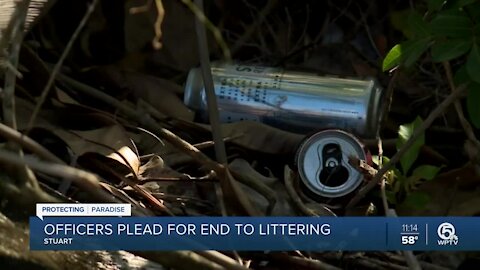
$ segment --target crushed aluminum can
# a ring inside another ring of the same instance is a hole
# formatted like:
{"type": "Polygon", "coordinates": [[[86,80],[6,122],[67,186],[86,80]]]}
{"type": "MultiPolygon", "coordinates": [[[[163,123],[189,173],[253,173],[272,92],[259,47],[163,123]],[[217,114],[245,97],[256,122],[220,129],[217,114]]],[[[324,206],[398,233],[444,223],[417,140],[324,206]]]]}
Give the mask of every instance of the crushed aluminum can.
{"type": "MultiPolygon", "coordinates": [[[[287,131],[304,134],[328,128],[335,128],[345,130],[364,138],[372,138],[376,136],[379,128],[381,118],[382,90],[375,79],[356,79],[318,76],[317,74],[284,70],[279,68],[230,64],[215,62],[212,66],[212,75],[218,102],[219,115],[221,123],[230,123],[245,120],[258,121],[287,131]]],[[[184,104],[197,112],[197,121],[208,123],[208,111],[202,75],[200,68],[190,70],[185,86],[184,104]]]]}
{"type": "Polygon", "coordinates": [[[313,195],[314,199],[319,197],[328,198],[336,198],[345,196],[353,192],[360,186],[363,181],[363,175],[352,166],[349,162],[349,157],[352,156],[362,160],[367,160],[367,153],[362,143],[354,136],[342,130],[329,129],[314,134],[308,137],[303,141],[298,150],[296,155],[295,162],[301,182],[307,190],[306,195],[313,195]]]}

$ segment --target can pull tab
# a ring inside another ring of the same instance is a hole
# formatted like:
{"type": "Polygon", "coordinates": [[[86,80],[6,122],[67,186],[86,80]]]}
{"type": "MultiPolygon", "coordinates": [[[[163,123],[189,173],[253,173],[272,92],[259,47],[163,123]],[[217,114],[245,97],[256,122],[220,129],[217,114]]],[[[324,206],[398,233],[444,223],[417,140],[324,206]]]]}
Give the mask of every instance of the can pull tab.
{"type": "Polygon", "coordinates": [[[339,186],[343,184],[347,181],[349,176],[348,169],[343,166],[342,159],[342,153],[341,148],[339,144],[329,143],[324,146],[321,154],[322,166],[321,171],[319,175],[319,181],[326,186],[335,187],[339,186]]]}

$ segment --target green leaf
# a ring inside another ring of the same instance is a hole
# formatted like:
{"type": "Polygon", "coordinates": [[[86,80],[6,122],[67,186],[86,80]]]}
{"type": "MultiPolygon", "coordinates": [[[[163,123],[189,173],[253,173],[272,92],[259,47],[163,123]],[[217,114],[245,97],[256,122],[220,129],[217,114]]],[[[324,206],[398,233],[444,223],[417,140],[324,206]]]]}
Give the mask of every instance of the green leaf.
{"type": "Polygon", "coordinates": [[[430,29],[428,24],[418,12],[414,11],[409,14],[408,19],[408,25],[412,33],[414,33],[414,37],[424,38],[425,37],[430,35],[431,33],[430,29]]]}
{"type": "Polygon", "coordinates": [[[476,2],[478,0],[453,0],[455,1],[450,1],[448,6],[454,8],[463,8],[463,7],[471,4],[476,2]]]}
{"type": "Polygon", "coordinates": [[[456,58],[465,54],[469,51],[472,46],[471,40],[467,39],[468,40],[462,39],[450,39],[452,40],[439,41],[434,44],[431,49],[432,55],[432,60],[435,62],[439,62],[448,61],[456,58]]]}
{"type": "Polygon", "coordinates": [[[468,74],[466,67],[466,65],[462,65],[455,74],[454,77],[454,82],[457,87],[465,83],[467,83],[471,82],[471,80],[468,74]]]}
{"type": "Polygon", "coordinates": [[[480,108],[479,104],[480,100],[480,84],[472,82],[468,85],[467,104],[467,110],[469,117],[470,121],[471,121],[475,128],[480,129],[480,108]]]}
{"type": "Polygon", "coordinates": [[[395,192],[391,191],[386,191],[386,195],[387,201],[391,204],[395,204],[397,203],[396,194],[395,192]]]}
{"type": "Polygon", "coordinates": [[[450,9],[452,10],[447,10],[440,13],[431,20],[430,26],[433,33],[439,36],[445,37],[458,38],[467,38],[471,36],[472,31],[473,27],[472,22],[465,12],[457,9],[450,9]]]}
{"type": "MultiPolygon", "coordinates": [[[[480,37],[480,24],[477,24],[480,22],[476,22],[478,23],[476,24],[473,30],[473,34],[472,35],[477,38],[480,37]]],[[[479,8],[480,10],[480,5],[479,8]]]]}
{"type": "MultiPolygon", "coordinates": [[[[423,134],[419,136],[419,137],[401,158],[400,161],[403,173],[405,176],[417,158],[421,147],[425,144],[425,135],[423,134]]],[[[416,129],[421,125],[423,121],[419,116],[413,122],[405,125],[400,125],[398,133],[399,137],[398,138],[396,144],[397,151],[406,143],[413,134],[416,129]]]]}
{"type": "Polygon", "coordinates": [[[420,57],[425,51],[429,48],[430,38],[423,38],[425,39],[415,40],[409,41],[402,43],[403,48],[403,52],[401,55],[401,61],[406,68],[411,67],[420,57]]]}
{"type": "MultiPolygon", "coordinates": [[[[379,164],[379,156],[377,155],[373,155],[372,158],[372,162],[378,166],[379,164]]],[[[389,161],[390,163],[390,159],[384,156],[382,156],[382,164],[384,165],[388,163],[389,161]]]]}
{"type": "Polygon", "coordinates": [[[393,11],[390,16],[390,21],[394,29],[401,31],[404,36],[409,39],[413,38],[414,34],[410,26],[409,21],[404,18],[408,18],[413,11],[410,9],[404,9],[406,10],[393,11]]]}
{"type": "Polygon", "coordinates": [[[423,209],[428,203],[431,199],[429,195],[427,193],[421,192],[415,192],[407,195],[407,196],[403,203],[406,207],[417,209],[423,209]]]}
{"type": "Polygon", "coordinates": [[[427,7],[428,5],[428,9],[431,13],[433,11],[437,11],[441,9],[443,5],[446,1],[447,0],[428,0],[427,7]]]}
{"type": "Polygon", "coordinates": [[[465,6],[464,9],[470,16],[475,22],[479,23],[480,21],[480,1],[477,1],[477,2],[471,5],[465,6]]]}
{"type": "Polygon", "coordinates": [[[402,64],[406,67],[411,67],[428,48],[431,40],[430,37],[418,40],[412,40],[404,42],[400,44],[395,45],[388,53],[384,59],[382,66],[382,70],[386,71],[398,65],[402,64]]]}
{"type": "Polygon", "coordinates": [[[414,169],[412,175],[419,178],[419,179],[432,180],[438,173],[441,169],[443,167],[439,167],[430,165],[421,165],[414,169]]]}
{"type": "Polygon", "coordinates": [[[402,52],[402,48],[400,44],[397,44],[390,50],[384,59],[382,65],[382,70],[385,71],[386,71],[398,65],[399,65],[401,57],[402,52]]]}
{"type": "Polygon", "coordinates": [[[393,192],[396,193],[400,192],[400,191],[402,187],[402,182],[398,180],[396,181],[395,181],[391,184],[393,184],[393,192]]]}
{"type": "Polygon", "coordinates": [[[420,181],[421,179],[419,177],[415,176],[411,175],[413,176],[408,177],[405,182],[405,189],[406,193],[411,193],[416,187],[420,181]]]}
{"type": "Polygon", "coordinates": [[[404,181],[405,178],[401,172],[396,168],[395,168],[391,171],[393,171],[393,174],[396,179],[396,180],[400,181],[404,181]]]}
{"type": "Polygon", "coordinates": [[[475,44],[472,49],[469,55],[467,60],[466,67],[468,73],[471,79],[475,82],[480,83],[480,52],[479,48],[477,44],[475,44]]]}
{"type": "Polygon", "coordinates": [[[390,170],[391,171],[388,171],[385,175],[386,178],[385,179],[387,185],[392,185],[396,180],[394,172],[390,170]]]}
{"type": "Polygon", "coordinates": [[[465,64],[456,72],[454,79],[455,86],[459,86],[463,84],[467,84],[467,91],[466,105],[469,118],[474,127],[480,129],[480,108],[479,104],[480,98],[480,84],[472,81],[469,76],[467,69],[465,64]]]}

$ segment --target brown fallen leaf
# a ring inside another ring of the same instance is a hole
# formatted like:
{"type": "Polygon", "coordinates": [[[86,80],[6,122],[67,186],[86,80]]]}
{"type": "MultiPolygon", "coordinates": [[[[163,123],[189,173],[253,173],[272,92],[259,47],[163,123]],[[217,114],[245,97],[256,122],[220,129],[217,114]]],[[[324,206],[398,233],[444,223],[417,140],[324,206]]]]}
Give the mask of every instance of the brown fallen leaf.
{"type": "MultiPolygon", "coordinates": [[[[295,153],[298,146],[305,137],[304,135],[289,132],[278,129],[259,122],[251,121],[240,121],[240,122],[225,124],[221,124],[222,136],[233,138],[229,141],[247,149],[269,154],[290,154],[295,153]]],[[[184,126],[193,126],[192,128],[203,130],[207,134],[211,132],[211,125],[184,122],[184,126]]]]}
{"type": "MultiPolygon", "coordinates": [[[[15,99],[16,107],[16,111],[17,129],[21,131],[26,129],[32,113],[34,109],[35,105],[31,102],[27,100],[22,98],[16,97],[15,99]]],[[[36,119],[34,127],[39,127],[47,129],[54,129],[55,127],[54,121],[51,121],[53,112],[49,110],[43,109],[39,114],[36,119]]]]}
{"type": "Polygon", "coordinates": [[[180,97],[183,92],[183,87],[169,80],[141,73],[119,68],[116,66],[111,65],[91,70],[88,73],[89,80],[95,81],[106,89],[112,95],[122,96],[126,94],[121,91],[126,91],[132,94],[137,100],[140,99],[148,103],[158,111],[168,116],[189,121],[192,121],[194,117],[194,112],[189,109],[183,102],[180,97]]]}
{"type": "Polygon", "coordinates": [[[252,167],[250,163],[243,159],[237,158],[229,164],[229,168],[232,174],[242,185],[241,185],[247,195],[254,204],[260,209],[266,209],[266,215],[270,215],[275,208],[277,197],[277,193],[270,187],[280,180],[275,177],[267,177],[261,174],[252,167]]]}
{"type": "Polygon", "coordinates": [[[53,130],[52,132],[64,140],[76,155],[80,156],[86,153],[91,152],[97,153],[113,159],[126,166],[129,165],[137,175],[140,166],[140,162],[138,156],[132,149],[136,149],[123,128],[119,124],[98,129],[85,131],[70,131],[59,129],[53,130]]]}
{"type": "Polygon", "coordinates": [[[436,178],[426,182],[419,187],[419,188],[409,196],[427,195],[429,198],[424,206],[412,206],[405,203],[397,207],[398,214],[404,216],[469,216],[480,215],[480,177],[476,174],[474,166],[467,165],[461,168],[455,169],[445,173],[439,174],[436,178]]]}
{"type": "Polygon", "coordinates": [[[178,172],[166,165],[161,157],[157,155],[153,155],[148,162],[141,166],[139,170],[139,180],[150,178],[184,178],[184,174],[178,172]]]}
{"type": "Polygon", "coordinates": [[[81,104],[79,103],[67,93],[59,88],[56,87],[55,90],[56,95],[58,100],[62,103],[67,104],[71,104],[77,105],[81,104]]]}

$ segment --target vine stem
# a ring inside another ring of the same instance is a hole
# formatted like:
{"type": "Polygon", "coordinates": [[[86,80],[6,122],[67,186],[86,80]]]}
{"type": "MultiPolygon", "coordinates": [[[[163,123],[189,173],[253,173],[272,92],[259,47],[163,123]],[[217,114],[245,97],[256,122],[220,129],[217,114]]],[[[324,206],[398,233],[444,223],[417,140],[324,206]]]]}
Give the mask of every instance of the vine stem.
{"type": "Polygon", "coordinates": [[[93,12],[99,0],[92,0],[88,7],[86,12],[84,16],[75,30],[62,53],[58,61],[55,65],[44,88],[42,92],[39,100],[35,107],[31,117],[27,126],[27,130],[26,135],[31,130],[33,126],[37,116],[51,89],[58,73],[59,73],[64,61],[71,50],[75,41],[86,24],[90,16],[93,12]]]}
{"type": "MultiPolygon", "coordinates": [[[[476,138],[475,134],[471,125],[465,117],[460,101],[456,100],[454,103],[455,108],[461,124],[469,140],[473,142],[478,150],[480,151],[480,143],[478,139],[476,138]]],[[[443,64],[451,92],[453,93],[453,92],[457,91],[455,85],[451,69],[450,63],[446,60],[443,64]]]]}
{"type": "Polygon", "coordinates": [[[353,208],[369,192],[381,182],[383,175],[394,167],[396,163],[400,161],[401,157],[411,148],[414,143],[431,125],[437,117],[438,117],[453,103],[464,93],[466,89],[464,85],[463,85],[454,91],[441,103],[431,112],[419,128],[414,131],[412,136],[411,136],[400,150],[391,158],[390,162],[384,165],[378,172],[371,181],[358,192],[350,201],[345,208],[349,209],[353,208]]]}

